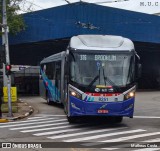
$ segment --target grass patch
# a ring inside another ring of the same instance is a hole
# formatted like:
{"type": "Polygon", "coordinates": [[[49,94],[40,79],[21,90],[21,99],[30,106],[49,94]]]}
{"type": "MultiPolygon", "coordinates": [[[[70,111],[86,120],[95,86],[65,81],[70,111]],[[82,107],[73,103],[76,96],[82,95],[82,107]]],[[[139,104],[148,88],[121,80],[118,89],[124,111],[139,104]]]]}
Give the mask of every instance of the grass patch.
{"type": "MultiPolygon", "coordinates": [[[[8,113],[8,103],[3,103],[1,107],[2,113],[8,113]]],[[[17,103],[12,103],[12,111],[13,113],[17,113],[18,111],[18,107],[17,103]]]]}

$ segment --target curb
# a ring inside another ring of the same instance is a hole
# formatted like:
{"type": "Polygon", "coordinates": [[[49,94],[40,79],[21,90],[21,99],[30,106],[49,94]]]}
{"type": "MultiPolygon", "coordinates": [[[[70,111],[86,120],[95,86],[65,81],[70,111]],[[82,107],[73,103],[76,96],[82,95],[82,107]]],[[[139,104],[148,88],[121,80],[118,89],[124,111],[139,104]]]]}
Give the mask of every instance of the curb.
{"type": "Polygon", "coordinates": [[[7,119],[0,119],[0,123],[5,123],[10,121],[7,119]]]}
{"type": "Polygon", "coordinates": [[[16,120],[25,118],[32,114],[34,111],[31,105],[30,107],[29,105],[30,111],[25,113],[24,115],[16,117],[9,119],[11,121],[15,121],[16,120]]]}
{"type": "MultiPolygon", "coordinates": [[[[0,123],[9,122],[15,121],[16,120],[25,118],[32,114],[34,111],[33,107],[31,106],[28,107],[30,108],[29,112],[27,112],[23,115],[16,117],[4,119],[0,119],[0,123]]],[[[25,105],[28,105],[28,103],[25,103],[25,105]]],[[[19,101],[22,102],[23,104],[23,101],[19,101]]]]}

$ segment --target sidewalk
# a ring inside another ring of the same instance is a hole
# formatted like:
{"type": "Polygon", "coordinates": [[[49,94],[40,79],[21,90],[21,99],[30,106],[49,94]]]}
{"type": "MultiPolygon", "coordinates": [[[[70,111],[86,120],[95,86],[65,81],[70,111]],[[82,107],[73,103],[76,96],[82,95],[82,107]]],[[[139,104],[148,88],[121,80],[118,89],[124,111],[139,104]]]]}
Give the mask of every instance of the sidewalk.
{"type": "Polygon", "coordinates": [[[26,104],[23,100],[19,99],[17,103],[18,107],[18,112],[17,113],[13,113],[13,117],[8,117],[8,113],[2,113],[2,118],[0,119],[0,123],[12,121],[24,118],[32,114],[34,110],[33,110],[32,106],[30,106],[27,102],[26,104]]]}

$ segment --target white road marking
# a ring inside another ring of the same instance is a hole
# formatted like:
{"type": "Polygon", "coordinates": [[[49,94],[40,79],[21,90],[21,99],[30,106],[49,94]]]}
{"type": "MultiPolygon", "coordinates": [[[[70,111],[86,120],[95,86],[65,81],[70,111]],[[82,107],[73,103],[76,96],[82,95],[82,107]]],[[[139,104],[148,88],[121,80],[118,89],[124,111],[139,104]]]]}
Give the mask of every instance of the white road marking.
{"type": "Polygon", "coordinates": [[[24,133],[31,132],[35,132],[39,131],[52,130],[57,129],[66,128],[73,127],[70,125],[66,125],[68,126],[63,126],[55,127],[43,128],[39,129],[35,129],[20,131],[24,133]]]}
{"type": "Polygon", "coordinates": [[[73,128],[74,127],[85,126],[89,124],[80,124],[76,125],[69,125],[63,126],[53,127],[43,128],[39,129],[35,129],[20,131],[24,133],[31,132],[43,131],[48,130],[52,130],[66,128],[73,128]]]}
{"type": "MultiPolygon", "coordinates": [[[[156,139],[152,139],[139,142],[141,144],[142,143],[143,144],[145,142],[151,143],[154,142],[160,142],[160,138],[154,138],[156,139]]],[[[103,149],[108,150],[112,150],[121,149],[119,148],[100,148],[103,149]]],[[[148,151],[153,151],[149,149],[151,148],[147,148],[143,149],[139,149],[134,151],[145,151],[145,149],[148,149],[148,151]]],[[[154,149],[158,150],[156,149],[158,148],[152,148],[153,150],[154,151],[154,149]]],[[[158,151],[160,149],[159,147],[158,151]]]]}
{"type": "Polygon", "coordinates": [[[141,149],[133,150],[134,151],[155,151],[160,150],[160,148],[145,148],[141,149]]]}
{"type": "Polygon", "coordinates": [[[44,119],[44,116],[37,116],[39,117],[35,117],[27,118],[27,120],[38,119],[44,119]]]}
{"type": "Polygon", "coordinates": [[[102,148],[100,149],[109,150],[115,150],[120,148],[102,148]]]}
{"type": "Polygon", "coordinates": [[[57,115],[45,114],[38,114],[35,116],[44,116],[42,117],[47,116],[65,116],[66,118],[66,115],[57,115]]]}
{"type": "Polygon", "coordinates": [[[19,121],[15,122],[3,123],[0,124],[0,129],[2,125],[9,125],[19,123],[24,123],[38,121],[44,121],[52,119],[56,119],[58,118],[49,117],[47,118],[45,118],[37,120],[38,119],[31,120],[19,121]]]}
{"type": "Polygon", "coordinates": [[[160,138],[153,138],[155,139],[146,140],[142,142],[150,142],[148,143],[155,142],[160,142],[160,138]]]}
{"type": "Polygon", "coordinates": [[[33,135],[37,136],[41,136],[53,134],[57,134],[66,132],[70,132],[75,131],[82,130],[82,128],[74,128],[72,129],[67,129],[56,131],[47,132],[34,134],[33,135]]]}
{"type": "Polygon", "coordinates": [[[62,123],[57,123],[49,124],[39,125],[26,127],[10,128],[12,129],[9,130],[17,130],[26,129],[37,128],[41,127],[54,126],[55,124],[55,126],[59,125],[68,124],[68,122],[60,122],[62,123]]]}
{"type": "Polygon", "coordinates": [[[76,136],[88,134],[92,134],[96,133],[109,131],[123,129],[128,128],[126,127],[122,128],[112,128],[108,129],[94,130],[90,130],[86,132],[82,132],[70,134],[65,134],[58,136],[46,137],[52,139],[56,139],[68,137],[76,136]]]}
{"type": "Polygon", "coordinates": [[[149,119],[147,118],[152,119],[160,119],[160,117],[156,116],[133,116],[133,118],[146,118],[149,119]]]}
{"type": "Polygon", "coordinates": [[[49,118],[51,119],[47,119],[50,121],[45,121],[35,122],[31,122],[31,124],[29,120],[28,123],[23,123],[10,125],[0,126],[0,128],[11,127],[19,126],[28,125],[38,124],[47,123],[52,123],[58,121],[66,121],[66,119],[58,119],[58,120],[54,118],[49,118]]]}
{"type": "Polygon", "coordinates": [[[77,142],[86,140],[90,140],[100,138],[111,136],[114,136],[122,134],[128,134],[133,133],[147,131],[142,129],[138,129],[136,130],[132,130],[120,132],[116,132],[107,134],[103,134],[92,136],[80,138],[65,140],[63,141],[66,142],[77,142]]]}
{"type": "Polygon", "coordinates": [[[135,135],[123,137],[118,138],[114,139],[107,140],[103,141],[99,141],[94,143],[87,143],[82,145],[89,146],[93,146],[101,144],[103,144],[111,142],[116,142],[127,141],[133,139],[144,137],[152,136],[155,135],[159,135],[160,133],[160,132],[156,132],[152,133],[148,133],[135,135]]]}

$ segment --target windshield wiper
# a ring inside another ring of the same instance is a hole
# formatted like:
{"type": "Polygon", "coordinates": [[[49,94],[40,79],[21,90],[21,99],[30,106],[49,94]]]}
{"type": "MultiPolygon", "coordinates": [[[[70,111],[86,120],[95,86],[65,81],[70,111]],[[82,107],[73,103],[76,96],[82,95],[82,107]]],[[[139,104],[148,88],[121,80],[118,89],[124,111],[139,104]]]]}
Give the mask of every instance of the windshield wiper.
{"type": "Polygon", "coordinates": [[[110,86],[112,86],[115,88],[116,92],[118,88],[121,92],[121,88],[117,86],[116,85],[113,81],[111,81],[106,75],[105,77],[104,69],[103,67],[103,75],[105,84],[106,86],[106,81],[110,82],[108,83],[112,85],[110,86]]]}
{"type": "Polygon", "coordinates": [[[91,87],[96,81],[99,77],[99,75],[98,75],[90,82],[91,83],[87,86],[86,91],[89,90],[90,90],[91,87]]]}

